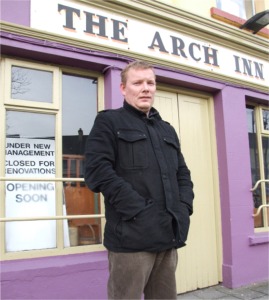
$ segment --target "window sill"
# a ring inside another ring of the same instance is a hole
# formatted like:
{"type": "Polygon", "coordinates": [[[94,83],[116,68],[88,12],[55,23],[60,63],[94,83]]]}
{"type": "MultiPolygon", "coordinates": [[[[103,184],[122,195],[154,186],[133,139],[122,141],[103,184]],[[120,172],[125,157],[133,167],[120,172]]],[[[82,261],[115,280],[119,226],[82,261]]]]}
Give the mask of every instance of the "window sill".
{"type": "MultiPolygon", "coordinates": [[[[231,25],[234,26],[238,27],[238,28],[246,22],[247,20],[241,18],[234,15],[221,10],[214,7],[213,6],[210,10],[211,14],[211,17],[218,20],[231,25]]],[[[257,33],[255,34],[264,37],[268,39],[269,39],[269,29],[267,28],[263,28],[257,33]]],[[[244,30],[251,32],[253,32],[252,31],[245,29],[244,30]]]]}
{"type": "Polygon", "coordinates": [[[264,232],[262,233],[258,233],[254,235],[249,237],[249,245],[253,246],[262,244],[269,243],[269,234],[268,232],[264,232]]]}

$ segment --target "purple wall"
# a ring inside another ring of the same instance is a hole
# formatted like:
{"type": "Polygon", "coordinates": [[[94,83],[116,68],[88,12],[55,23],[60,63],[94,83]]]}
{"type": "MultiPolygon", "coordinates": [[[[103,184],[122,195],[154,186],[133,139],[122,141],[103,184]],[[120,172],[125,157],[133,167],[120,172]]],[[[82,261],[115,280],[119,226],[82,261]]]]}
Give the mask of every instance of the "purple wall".
{"type": "Polygon", "coordinates": [[[222,226],[223,252],[223,282],[225,286],[233,288],[252,283],[256,281],[268,280],[268,256],[269,246],[268,232],[256,234],[254,233],[253,206],[252,194],[250,190],[252,186],[251,177],[250,160],[246,112],[246,96],[250,96],[268,100],[267,96],[242,89],[233,87],[226,86],[215,98],[215,109],[217,140],[219,171],[221,204],[222,226]],[[264,243],[259,243],[261,236],[264,243]],[[249,242],[252,237],[252,244],[249,242]]]}
{"type": "Polygon", "coordinates": [[[108,272],[107,251],[93,253],[40,258],[21,260],[6,261],[0,263],[1,273],[1,299],[106,299],[106,285],[108,277],[108,272]]]}
{"type": "Polygon", "coordinates": [[[1,20],[4,21],[30,27],[30,0],[23,0],[19,1],[13,0],[0,0],[1,16],[1,20]]]}
{"type": "Polygon", "coordinates": [[[123,97],[119,89],[121,80],[120,75],[121,69],[113,67],[110,67],[105,73],[105,108],[111,108],[115,109],[122,106],[123,101],[123,97]]]}

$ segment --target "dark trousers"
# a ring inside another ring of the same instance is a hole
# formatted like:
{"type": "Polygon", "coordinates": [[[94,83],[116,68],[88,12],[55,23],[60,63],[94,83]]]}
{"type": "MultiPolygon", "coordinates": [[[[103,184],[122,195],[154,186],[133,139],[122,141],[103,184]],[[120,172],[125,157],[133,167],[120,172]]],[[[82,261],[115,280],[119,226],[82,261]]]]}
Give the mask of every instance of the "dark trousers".
{"type": "Polygon", "coordinates": [[[108,282],[108,299],[141,299],[144,292],[144,299],[177,299],[175,272],[176,270],[178,258],[176,249],[171,249],[158,253],[143,252],[127,253],[117,253],[109,251],[108,253],[109,263],[109,270],[110,274],[108,282]]]}

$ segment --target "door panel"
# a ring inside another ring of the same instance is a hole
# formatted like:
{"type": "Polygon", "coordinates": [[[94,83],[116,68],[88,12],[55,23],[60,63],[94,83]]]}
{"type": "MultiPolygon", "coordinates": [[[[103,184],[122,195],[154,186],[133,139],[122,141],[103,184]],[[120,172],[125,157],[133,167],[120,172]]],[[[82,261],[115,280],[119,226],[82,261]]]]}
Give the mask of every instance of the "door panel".
{"type": "Polygon", "coordinates": [[[194,191],[195,195],[194,204],[194,213],[191,217],[191,225],[186,247],[178,250],[179,256],[179,262],[177,272],[177,281],[178,293],[189,291],[218,284],[219,280],[219,273],[220,265],[218,257],[218,244],[216,224],[216,206],[214,192],[213,163],[210,130],[209,107],[207,99],[186,95],[180,95],[175,93],[163,92],[158,91],[156,94],[154,107],[159,111],[163,119],[173,125],[179,134],[183,153],[188,166],[190,168],[192,179],[194,183],[194,191]]]}
{"type": "Polygon", "coordinates": [[[163,120],[169,122],[175,129],[178,135],[179,135],[179,111],[178,107],[177,94],[173,93],[158,91],[155,96],[154,105],[155,108],[159,111],[161,116],[163,120]]]}

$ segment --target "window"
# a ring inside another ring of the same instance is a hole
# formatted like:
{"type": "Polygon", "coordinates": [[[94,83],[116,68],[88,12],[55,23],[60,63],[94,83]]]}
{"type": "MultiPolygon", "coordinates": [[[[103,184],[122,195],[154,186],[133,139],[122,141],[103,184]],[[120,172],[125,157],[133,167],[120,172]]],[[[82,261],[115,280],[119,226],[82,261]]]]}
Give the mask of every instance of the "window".
{"type": "Polygon", "coordinates": [[[218,8],[224,11],[239,17],[243,19],[248,19],[254,15],[255,13],[255,1],[253,0],[216,0],[217,8],[218,8]]]}
{"type": "MultiPolygon", "coordinates": [[[[236,27],[238,28],[242,28],[241,26],[245,24],[247,20],[248,20],[257,14],[265,11],[268,7],[268,3],[264,0],[215,0],[217,8],[211,6],[210,13],[212,18],[236,27]]],[[[261,29],[255,34],[263,37],[268,38],[268,28],[266,27],[261,29]]],[[[247,32],[252,31],[246,28],[244,28],[247,32]]]]}
{"type": "MultiPolygon", "coordinates": [[[[263,180],[253,192],[253,199],[254,213],[256,213],[258,209],[261,205],[269,205],[269,182],[263,181],[269,179],[269,129],[268,125],[269,115],[269,109],[258,106],[247,106],[246,111],[247,112],[248,128],[250,155],[252,182],[253,188],[259,180],[263,180]]],[[[259,215],[254,218],[254,225],[258,231],[267,229],[269,225],[269,209],[265,206],[261,211],[259,215]]]]}
{"type": "Polygon", "coordinates": [[[5,223],[1,230],[1,256],[7,258],[11,255],[20,258],[37,256],[44,255],[44,250],[50,255],[79,252],[102,249],[102,244],[103,208],[99,194],[95,194],[86,187],[83,177],[84,173],[84,152],[85,142],[93,124],[97,111],[97,96],[102,85],[102,78],[99,74],[63,69],[53,66],[44,65],[2,58],[1,65],[5,77],[1,87],[4,95],[0,104],[1,122],[6,146],[1,153],[6,165],[0,170],[1,183],[0,208],[1,217],[16,219],[5,223]],[[82,215],[93,215],[86,218],[82,215]]]}
{"type": "Polygon", "coordinates": [[[61,77],[59,68],[46,65],[33,64],[28,62],[7,59],[2,61],[1,65],[5,68],[6,81],[4,91],[4,98],[3,100],[5,104],[11,104],[15,106],[26,106],[38,108],[52,108],[54,109],[59,108],[60,95],[59,91],[61,77]]]}

